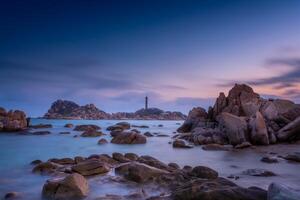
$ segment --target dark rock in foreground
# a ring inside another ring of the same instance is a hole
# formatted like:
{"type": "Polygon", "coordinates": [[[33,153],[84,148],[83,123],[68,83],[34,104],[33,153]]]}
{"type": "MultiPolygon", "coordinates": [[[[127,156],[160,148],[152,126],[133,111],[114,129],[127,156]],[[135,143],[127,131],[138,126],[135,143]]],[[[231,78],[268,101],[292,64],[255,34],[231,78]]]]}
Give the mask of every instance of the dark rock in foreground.
{"type": "Polygon", "coordinates": [[[208,144],[215,143],[224,145],[225,144],[231,144],[235,146],[247,143],[255,145],[266,145],[281,142],[285,142],[296,141],[300,139],[300,105],[293,103],[292,101],[280,99],[262,99],[250,86],[243,84],[236,84],[229,92],[227,98],[224,93],[220,93],[213,107],[210,107],[207,113],[202,107],[194,108],[190,111],[186,121],[176,130],[181,133],[190,133],[188,134],[183,134],[179,138],[185,139],[196,144],[208,144]]]}
{"type": "Polygon", "coordinates": [[[88,195],[89,187],[87,180],[82,176],[80,174],[74,173],[75,174],[68,175],[64,178],[56,179],[51,179],[46,182],[43,188],[42,195],[44,199],[51,200],[78,200],[82,199],[88,195]]]}

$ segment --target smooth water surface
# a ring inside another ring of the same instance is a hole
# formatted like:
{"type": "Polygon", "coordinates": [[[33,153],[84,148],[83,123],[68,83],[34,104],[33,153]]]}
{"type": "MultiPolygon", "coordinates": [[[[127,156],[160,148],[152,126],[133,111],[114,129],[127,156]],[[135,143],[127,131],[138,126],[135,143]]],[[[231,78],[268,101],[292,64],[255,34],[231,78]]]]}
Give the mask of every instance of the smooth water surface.
{"type": "MultiPolygon", "coordinates": [[[[174,149],[169,143],[179,125],[183,121],[161,121],[127,120],[130,124],[139,125],[147,125],[151,128],[139,129],[142,133],[147,131],[167,134],[171,137],[153,137],[147,138],[147,143],[139,145],[121,145],[108,143],[104,145],[98,145],[97,143],[100,138],[106,138],[109,142],[111,138],[109,134],[101,137],[92,138],[72,137],[81,133],[68,128],[64,128],[65,123],[71,123],[75,125],[82,124],[95,124],[101,126],[104,133],[108,133],[105,128],[120,121],[113,120],[55,120],[33,119],[31,124],[50,123],[54,127],[50,129],[38,129],[35,131],[46,130],[52,131],[50,135],[26,135],[11,133],[4,133],[0,134],[0,199],[6,193],[12,191],[21,192],[24,199],[39,199],[44,181],[50,177],[31,173],[32,167],[29,162],[38,159],[45,161],[51,158],[57,158],[81,156],[87,156],[95,154],[119,152],[124,153],[131,152],[141,155],[150,155],[166,163],[173,162],[177,163],[181,166],[188,165],[204,165],[212,168],[218,171],[220,175],[225,177],[231,174],[239,174],[244,170],[252,168],[259,168],[268,169],[279,175],[272,177],[254,177],[239,175],[241,178],[235,181],[238,184],[246,187],[251,186],[258,186],[266,189],[269,184],[274,181],[283,183],[297,189],[300,189],[300,164],[291,163],[281,159],[279,163],[273,164],[268,164],[260,161],[261,157],[271,152],[276,152],[283,155],[288,152],[293,152],[300,151],[300,145],[275,145],[235,151],[203,151],[200,146],[189,149],[174,149]],[[68,131],[72,133],[65,135],[58,132],[68,131]],[[164,127],[157,127],[160,123],[164,127]]],[[[107,194],[127,194],[135,190],[137,186],[133,184],[125,187],[116,182],[112,183],[110,176],[98,176],[89,179],[91,190],[89,198],[95,197],[107,194]]]]}

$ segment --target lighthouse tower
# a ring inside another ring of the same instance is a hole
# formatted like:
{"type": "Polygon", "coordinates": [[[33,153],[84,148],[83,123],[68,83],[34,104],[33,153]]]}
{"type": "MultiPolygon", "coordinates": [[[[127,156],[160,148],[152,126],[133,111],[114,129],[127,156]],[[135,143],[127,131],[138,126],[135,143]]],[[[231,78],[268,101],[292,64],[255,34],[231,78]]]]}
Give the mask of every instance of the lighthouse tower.
{"type": "Polygon", "coordinates": [[[145,110],[149,109],[148,108],[148,97],[146,95],[145,100],[145,110]]]}

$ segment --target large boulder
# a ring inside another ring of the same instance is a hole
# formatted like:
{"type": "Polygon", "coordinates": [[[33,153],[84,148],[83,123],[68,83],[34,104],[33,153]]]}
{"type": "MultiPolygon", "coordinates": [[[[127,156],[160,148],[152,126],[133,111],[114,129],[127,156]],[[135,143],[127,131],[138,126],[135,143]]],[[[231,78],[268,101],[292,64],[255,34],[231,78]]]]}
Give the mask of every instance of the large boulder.
{"type": "Polygon", "coordinates": [[[146,137],[143,135],[139,133],[132,131],[125,131],[118,133],[111,141],[111,143],[118,144],[145,144],[147,141],[146,137]]]}
{"type": "Polygon", "coordinates": [[[43,199],[52,200],[77,200],[85,198],[88,194],[89,188],[87,180],[81,175],[76,173],[69,175],[64,178],[47,180],[43,187],[42,193],[43,199]]]}
{"type": "Polygon", "coordinates": [[[166,174],[170,172],[150,166],[145,164],[134,162],[130,162],[132,163],[125,164],[120,166],[115,169],[115,172],[118,174],[124,175],[128,180],[134,181],[139,183],[143,183],[158,177],[164,174],[166,174]]]}
{"type": "Polygon", "coordinates": [[[23,130],[27,128],[27,125],[26,114],[22,111],[17,110],[13,111],[6,112],[5,109],[1,108],[0,109],[0,131],[9,131],[7,132],[19,131],[23,130]]]}
{"type": "Polygon", "coordinates": [[[220,129],[224,131],[231,145],[237,145],[247,141],[248,135],[248,126],[246,121],[244,117],[239,117],[235,115],[228,113],[224,112],[219,115],[218,120],[220,128],[220,129]]]}
{"type": "Polygon", "coordinates": [[[110,168],[106,163],[96,160],[92,159],[80,163],[73,166],[72,167],[72,171],[76,172],[84,176],[89,176],[94,175],[101,174],[109,172],[110,168]]]}
{"type": "Polygon", "coordinates": [[[208,115],[204,108],[198,107],[194,108],[189,112],[189,113],[187,118],[183,124],[183,125],[178,128],[177,131],[178,132],[182,133],[189,132],[199,125],[202,125],[198,123],[205,123],[206,120],[208,115]]]}
{"type": "Polygon", "coordinates": [[[269,101],[268,101],[262,106],[261,111],[264,116],[269,120],[275,120],[279,118],[280,116],[284,115],[288,115],[290,111],[300,106],[298,106],[291,101],[283,99],[277,99],[269,101]]]}
{"type": "Polygon", "coordinates": [[[96,131],[101,129],[102,128],[96,125],[90,124],[86,124],[88,125],[78,125],[73,129],[76,131],[96,131]]]}
{"type": "Polygon", "coordinates": [[[300,137],[300,116],[293,121],[288,124],[278,131],[277,135],[277,139],[280,141],[285,141],[293,139],[299,139],[300,137]]]}
{"type": "Polygon", "coordinates": [[[286,186],[277,183],[273,183],[269,185],[268,190],[268,200],[299,200],[300,198],[300,192],[298,191],[296,191],[286,186]]]}
{"type": "Polygon", "coordinates": [[[253,115],[259,110],[261,105],[263,101],[257,93],[255,93],[251,87],[245,84],[235,84],[235,85],[229,92],[227,97],[226,98],[224,93],[220,93],[219,97],[216,100],[215,104],[213,108],[213,118],[216,119],[218,115],[222,113],[223,112],[227,112],[237,116],[248,116],[248,117],[253,115]]]}
{"type": "Polygon", "coordinates": [[[264,119],[262,115],[258,110],[255,115],[255,117],[251,118],[250,124],[251,126],[251,141],[253,144],[268,145],[269,143],[268,132],[266,124],[264,119]]]}
{"type": "Polygon", "coordinates": [[[192,180],[175,189],[172,193],[172,199],[177,200],[217,200],[267,200],[267,192],[264,190],[255,187],[251,188],[243,188],[228,180],[223,178],[218,178],[216,179],[200,179],[192,180]]]}

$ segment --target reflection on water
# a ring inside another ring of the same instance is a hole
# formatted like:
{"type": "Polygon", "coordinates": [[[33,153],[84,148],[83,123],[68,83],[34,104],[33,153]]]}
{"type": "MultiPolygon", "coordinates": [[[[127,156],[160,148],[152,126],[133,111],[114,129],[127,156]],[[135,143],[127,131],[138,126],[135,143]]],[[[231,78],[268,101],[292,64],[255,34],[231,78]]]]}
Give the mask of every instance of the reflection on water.
{"type": "MultiPolygon", "coordinates": [[[[240,175],[240,179],[236,180],[237,183],[244,186],[257,186],[266,188],[270,182],[277,181],[299,189],[300,175],[299,164],[289,163],[283,160],[275,164],[261,163],[260,158],[270,152],[276,152],[282,154],[289,152],[300,151],[300,145],[275,145],[237,151],[203,151],[200,146],[190,149],[173,149],[169,141],[171,141],[171,137],[154,137],[148,138],[147,144],[137,145],[119,145],[113,144],[97,145],[98,138],[92,138],[72,137],[80,133],[68,128],[63,127],[66,123],[81,124],[95,124],[101,126],[104,133],[109,133],[105,130],[107,126],[114,124],[119,121],[111,120],[53,120],[33,119],[32,124],[45,123],[51,123],[53,128],[44,130],[50,130],[52,134],[43,136],[8,134],[0,134],[0,195],[3,196],[6,192],[13,191],[21,192],[29,199],[40,199],[40,195],[44,181],[50,177],[31,174],[32,167],[29,163],[33,160],[40,159],[44,161],[53,157],[58,158],[79,156],[87,156],[95,154],[119,152],[124,153],[131,152],[141,155],[150,155],[164,162],[175,162],[182,166],[187,165],[204,165],[212,168],[218,171],[220,175],[225,177],[231,174],[238,174],[245,169],[254,168],[259,168],[268,169],[279,175],[275,177],[252,177],[240,175]],[[68,135],[58,134],[63,131],[69,131],[72,133],[68,135]]],[[[90,179],[91,191],[91,196],[97,196],[107,194],[125,194],[136,189],[136,185],[123,187],[123,188],[116,182],[107,181],[107,184],[103,184],[108,177],[99,176],[90,179]]],[[[151,128],[138,130],[142,131],[159,132],[173,136],[173,132],[178,128],[178,121],[153,121],[131,120],[130,123],[137,125],[147,125],[151,128]],[[158,127],[159,124],[163,124],[163,127],[158,127]]],[[[108,134],[101,137],[109,140],[112,138],[108,134]]]]}

